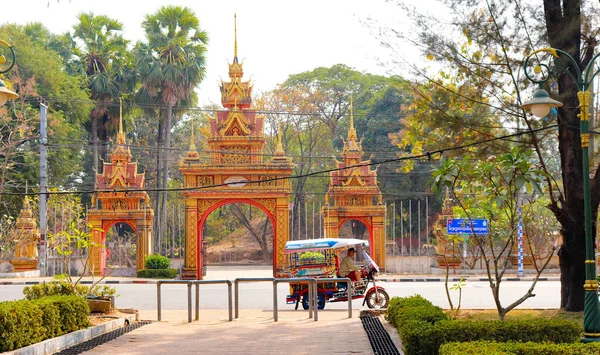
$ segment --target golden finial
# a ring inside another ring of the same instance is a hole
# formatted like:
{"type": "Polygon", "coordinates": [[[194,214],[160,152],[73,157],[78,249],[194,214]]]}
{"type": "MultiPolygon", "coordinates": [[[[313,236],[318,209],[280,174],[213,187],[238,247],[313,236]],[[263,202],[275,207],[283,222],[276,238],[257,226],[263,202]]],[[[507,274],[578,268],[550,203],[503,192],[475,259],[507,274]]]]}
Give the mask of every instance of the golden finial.
{"type": "Polygon", "coordinates": [[[350,101],[350,120],[348,134],[348,140],[357,140],[357,135],[356,131],[354,127],[353,110],[353,98],[351,94],[350,101]]]}
{"type": "Polygon", "coordinates": [[[278,120],[277,127],[277,144],[275,152],[276,157],[277,156],[285,156],[285,152],[283,149],[281,134],[281,126],[279,121],[278,120]]]}
{"type": "Polygon", "coordinates": [[[196,146],[194,142],[195,141],[194,128],[194,119],[193,121],[192,119],[191,124],[190,145],[189,150],[186,155],[185,161],[198,161],[199,159],[199,155],[197,151],[196,150],[196,146]]]}
{"type": "Polygon", "coordinates": [[[237,32],[236,15],[234,12],[234,62],[237,61],[237,32]]]}
{"type": "Polygon", "coordinates": [[[119,124],[119,128],[117,136],[117,144],[125,144],[125,137],[123,132],[122,113],[122,99],[120,99],[120,105],[119,124]]]}
{"type": "Polygon", "coordinates": [[[191,131],[190,142],[190,146],[189,150],[191,151],[195,151],[196,149],[195,143],[194,126],[194,122],[192,119],[191,124],[191,131]]]}
{"type": "Polygon", "coordinates": [[[24,202],[24,208],[29,208],[29,198],[27,194],[28,192],[28,183],[26,180],[26,188],[24,202]]]}

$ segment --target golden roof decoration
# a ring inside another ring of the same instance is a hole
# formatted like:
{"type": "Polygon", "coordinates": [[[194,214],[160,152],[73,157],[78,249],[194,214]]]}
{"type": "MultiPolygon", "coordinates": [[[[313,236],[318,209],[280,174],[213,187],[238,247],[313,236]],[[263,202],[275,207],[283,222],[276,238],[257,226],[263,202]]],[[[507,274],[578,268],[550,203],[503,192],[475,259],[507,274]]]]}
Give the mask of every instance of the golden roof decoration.
{"type": "Polygon", "coordinates": [[[360,153],[359,157],[363,155],[362,147],[362,143],[358,139],[355,127],[354,128],[353,107],[353,99],[351,95],[350,100],[350,119],[348,131],[348,135],[347,140],[342,139],[344,143],[342,156],[346,156],[348,152],[353,152],[360,153]]]}
{"type": "Polygon", "coordinates": [[[236,105],[241,108],[249,108],[251,104],[251,98],[252,86],[249,81],[243,82],[241,79],[243,75],[243,68],[241,63],[239,62],[237,52],[237,28],[236,15],[234,15],[234,55],[233,62],[229,66],[229,76],[231,80],[230,82],[222,82],[220,87],[222,98],[222,105],[225,107],[230,108],[236,105]]]}
{"type": "Polygon", "coordinates": [[[236,105],[228,114],[227,119],[223,123],[223,127],[220,132],[222,136],[246,136],[250,135],[251,131],[248,127],[249,121],[244,115],[238,108],[236,105]]]}
{"type": "Polygon", "coordinates": [[[277,143],[275,153],[274,151],[275,156],[285,156],[285,152],[283,148],[281,134],[281,125],[279,121],[278,120],[277,127],[277,143]]]}
{"type": "Polygon", "coordinates": [[[19,216],[16,221],[15,227],[17,235],[20,236],[27,233],[37,233],[36,219],[33,217],[33,213],[29,201],[29,197],[25,196],[23,204],[23,207],[20,212],[19,216]]]}
{"type": "Polygon", "coordinates": [[[195,141],[194,128],[194,122],[192,119],[191,124],[190,145],[188,152],[187,151],[185,160],[199,160],[199,155],[196,149],[195,141]]]}
{"type": "Polygon", "coordinates": [[[353,109],[353,98],[351,94],[350,101],[350,120],[348,132],[348,141],[352,141],[351,140],[355,141],[359,138],[357,138],[357,134],[354,126],[353,109]]]}
{"type": "Polygon", "coordinates": [[[360,173],[360,168],[353,168],[346,181],[341,184],[344,186],[366,186],[366,185],[365,181],[361,178],[360,173]]]}
{"type": "Polygon", "coordinates": [[[281,129],[281,125],[279,121],[278,120],[277,127],[277,143],[276,147],[272,161],[276,163],[291,163],[291,159],[287,157],[286,156],[283,146],[282,142],[281,129]]]}
{"type": "Polygon", "coordinates": [[[116,146],[114,150],[110,155],[110,159],[113,163],[124,162],[130,162],[132,157],[129,147],[128,147],[123,129],[122,116],[122,101],[120,101],[119,129],[117,135],[116,142],[116,146]]]}
{"type": "Polygon", "coordinates": [[[122,110],[122,99],[120,99],[120,106],[119,125],[117,137],[117,144],[121,145],[125,145],[126,143],[125,135],[124,134],[123,129],[122,110]]]}

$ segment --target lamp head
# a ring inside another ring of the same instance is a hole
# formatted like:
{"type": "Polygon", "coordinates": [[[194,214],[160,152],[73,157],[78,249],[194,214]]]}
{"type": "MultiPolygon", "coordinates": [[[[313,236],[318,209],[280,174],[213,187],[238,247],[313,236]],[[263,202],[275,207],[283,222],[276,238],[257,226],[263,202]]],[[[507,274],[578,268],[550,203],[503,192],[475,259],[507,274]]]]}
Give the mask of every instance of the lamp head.
{"type": "Polygon", "coordinates": [[[550,98],[550,97],[547,91],[542,88],[538,88],[534,93],[533,98],[519,107],[531,110],[534,116],[539,117],[545,117],[550,112],[551,108],[563,106],[562,102],[550,98]]]}
{"type": "Polygon", "coordinates": [[[6,84],[0,79],[0,106],[4,105],[7,100],[10,100],[15,99],[19,97],[19,95],[7,88],[6,84]]]}

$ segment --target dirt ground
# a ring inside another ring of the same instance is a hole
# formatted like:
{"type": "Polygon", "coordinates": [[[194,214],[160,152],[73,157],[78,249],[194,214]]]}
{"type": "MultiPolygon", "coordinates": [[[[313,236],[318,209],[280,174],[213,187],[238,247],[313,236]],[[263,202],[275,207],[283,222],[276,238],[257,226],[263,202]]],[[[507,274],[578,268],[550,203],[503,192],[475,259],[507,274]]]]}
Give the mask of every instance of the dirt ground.
{"type": "MultiPolygon", "coordinates": [[[[207,249],[207,258],[209,263],[258,263],[271,261],[272,255],[272,249],[273,239],[272,226],[267,227],[267,244],[269,247],[269,260],[264,260],[258,243],[250,233],[244,228],[240,228],[225,237],[218,243],[209,245],[207,249]]],[[[264,218],[255,218],[252,223],[257,231],[263,222],[264,218]]]]}
{"type": "Polygon", "coordinates": [[[127,316],[127,314],[126,313],[122,313],[117,310],[118,311],[113,311],[106,313],[93,313],[88,316],[91,325],[94,326],[102,324],[113,320],[127,316]]]}

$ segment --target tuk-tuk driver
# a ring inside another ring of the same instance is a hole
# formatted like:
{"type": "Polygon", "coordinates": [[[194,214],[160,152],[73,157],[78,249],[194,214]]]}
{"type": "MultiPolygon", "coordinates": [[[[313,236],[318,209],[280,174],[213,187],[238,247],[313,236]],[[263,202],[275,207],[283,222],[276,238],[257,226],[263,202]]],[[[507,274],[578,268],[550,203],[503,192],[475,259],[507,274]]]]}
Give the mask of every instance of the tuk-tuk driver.
{"type": "Polygon", "coordinates": [[[348,277],[353,281],[357,281],[361,280],[360,268],[354,264],[354,256],[356,252],[354,248],[349,248],[347,254],[347,256],[343,258],[340,267],[340,275],[343,277],[348,277]]]}

